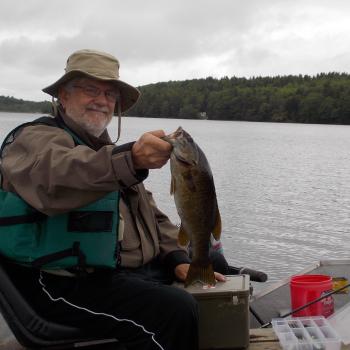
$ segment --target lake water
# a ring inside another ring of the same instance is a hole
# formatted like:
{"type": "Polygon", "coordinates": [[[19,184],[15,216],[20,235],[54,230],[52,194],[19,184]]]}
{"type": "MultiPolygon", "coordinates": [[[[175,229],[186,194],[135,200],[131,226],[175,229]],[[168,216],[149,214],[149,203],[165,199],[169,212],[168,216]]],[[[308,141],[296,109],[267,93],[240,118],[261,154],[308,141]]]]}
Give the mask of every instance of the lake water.
{"type": "MultiPolygon", "coordinates": [[[[221,121],[165,119],[123,118],[121,139],[118,144],[134,140],[145,131],[163,129],[168,133],[172,132],[180,125],[190,133],[206,154],[212,169],[214,176],[223,228],[222,238],[225,254],[229,262],[235,266],[245,266],[265,271],[272,282],[298,272],[319,259],[350,258],[350,126],[264,123],[221,121]]],[[[169,193],[170,187],[170,171],[168,165],[160,170],[152,170],[145,184],[154,194],[159,206],[175,223],[179,223],[173,200],[169,193]]],[[[33,115],[0,112],[0,135],[2,140],[8,131],[20,123],[33,119],[33,115]]],[[[112,138],[117,136],[117,123],[114,119],[109,129],[112,138]]]]}

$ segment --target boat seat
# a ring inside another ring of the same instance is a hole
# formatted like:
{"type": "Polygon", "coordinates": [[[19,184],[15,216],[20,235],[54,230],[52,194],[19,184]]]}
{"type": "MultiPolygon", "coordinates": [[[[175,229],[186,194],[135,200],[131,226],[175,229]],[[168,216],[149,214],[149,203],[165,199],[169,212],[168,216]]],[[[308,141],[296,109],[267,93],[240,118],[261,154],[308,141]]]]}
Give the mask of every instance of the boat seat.
{"type": "MultiPolygon", "coordinates": [[[[27,301],[16,288],[0,259],[0,311],[8,326],[13,333],[18,342],[25,348],[34,349],[48,349],[52,348],[59,349],[67,349],[84,346],[91,346],[92,344],[101,343],[98,348],[104,349],[103,344],[110,344],[111,341],[116,342],[116,340],[109,340],[92,338],[82,329],[51,322],[46,320],[36,313],[27,301]]],[[[121,350],[125,348],[120,344],[114,344],[114,349],[121,350]]]]}

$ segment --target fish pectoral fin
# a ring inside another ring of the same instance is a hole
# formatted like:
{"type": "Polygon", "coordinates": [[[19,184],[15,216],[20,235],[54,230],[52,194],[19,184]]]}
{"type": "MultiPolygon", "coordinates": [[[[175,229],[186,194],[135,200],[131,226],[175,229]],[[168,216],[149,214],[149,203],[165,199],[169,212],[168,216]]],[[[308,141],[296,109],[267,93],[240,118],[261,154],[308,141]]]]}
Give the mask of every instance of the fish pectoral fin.
{"type": "Polygon", "coordinates": [[[172,175],[171,177],[171,181],[170,190],[170,195],[174,195],[175,191],[175,179],[172,175]]]}
{"type": "Polygon", "coordinates": [[[179,230],[178,239],[178,243],[182,246],[186,246],[189,242],[190,241],[189,236],[184,229],[182,225],[181,225],[179,230]]]}
{"type": "Polygon", "coordinates": [[[184,181],[188,189],[192,192],[196,192],[196,186],[192,175],[190,171],[187,172],[182,174],[184,181]]]}
{"type": "Polygon", "coordinates": [[[222,227],[221,220],[221,216],[218,208],[217,206],[216,213],[216,219],[214,228],[212,232],[213,235],[216,240],[219,240],[221,235],[222,227]]]}

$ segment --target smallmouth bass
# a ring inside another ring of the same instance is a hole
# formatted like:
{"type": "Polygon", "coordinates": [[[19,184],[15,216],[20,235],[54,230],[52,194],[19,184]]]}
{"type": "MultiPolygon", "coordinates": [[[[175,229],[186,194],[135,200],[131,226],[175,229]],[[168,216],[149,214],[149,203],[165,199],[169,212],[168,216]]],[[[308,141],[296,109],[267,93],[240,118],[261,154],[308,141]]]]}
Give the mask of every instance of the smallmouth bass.
{"type": "Polygon", "coordinates": [[[214,272],[209,257],[210,237],[212,233],[216,240],[220,240],[221,228],[221,219],[218,207],[213,177],[209,164],[204,153],[187,132],[180,127],[173,133],[162,138],[173,146],[173,148],[170,159],[171,177],[171,194],[173,194],[178,214],[181,220],[181,224],[179,232],[179,244],[184,246],[191,242],[192,252],[192,259],[185,283],[185,287],[198,281],[213,287],[216,283],[214,272]]]}

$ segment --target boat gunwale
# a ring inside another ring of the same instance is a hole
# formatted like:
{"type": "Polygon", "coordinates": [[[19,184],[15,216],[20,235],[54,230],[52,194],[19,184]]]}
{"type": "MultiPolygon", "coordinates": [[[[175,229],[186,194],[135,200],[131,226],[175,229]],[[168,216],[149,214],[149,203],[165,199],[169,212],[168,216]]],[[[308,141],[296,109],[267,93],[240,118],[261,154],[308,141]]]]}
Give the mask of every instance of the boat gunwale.
{"type": "MultiPolygon", "coordinates": [[[[324,260],[320,260],[317,262],[311,264],[301,271],[293,275],[300,274],[306,274],[321,266],[327,266],[346,265],[350,265],[350,259],[326,259],[324,260]]],[[[253,302],[258,299],[285,285],[289,282],[292,275],[279,281],[272,284],[259,292],[251,297],[250,301],[253,302]]]]}

